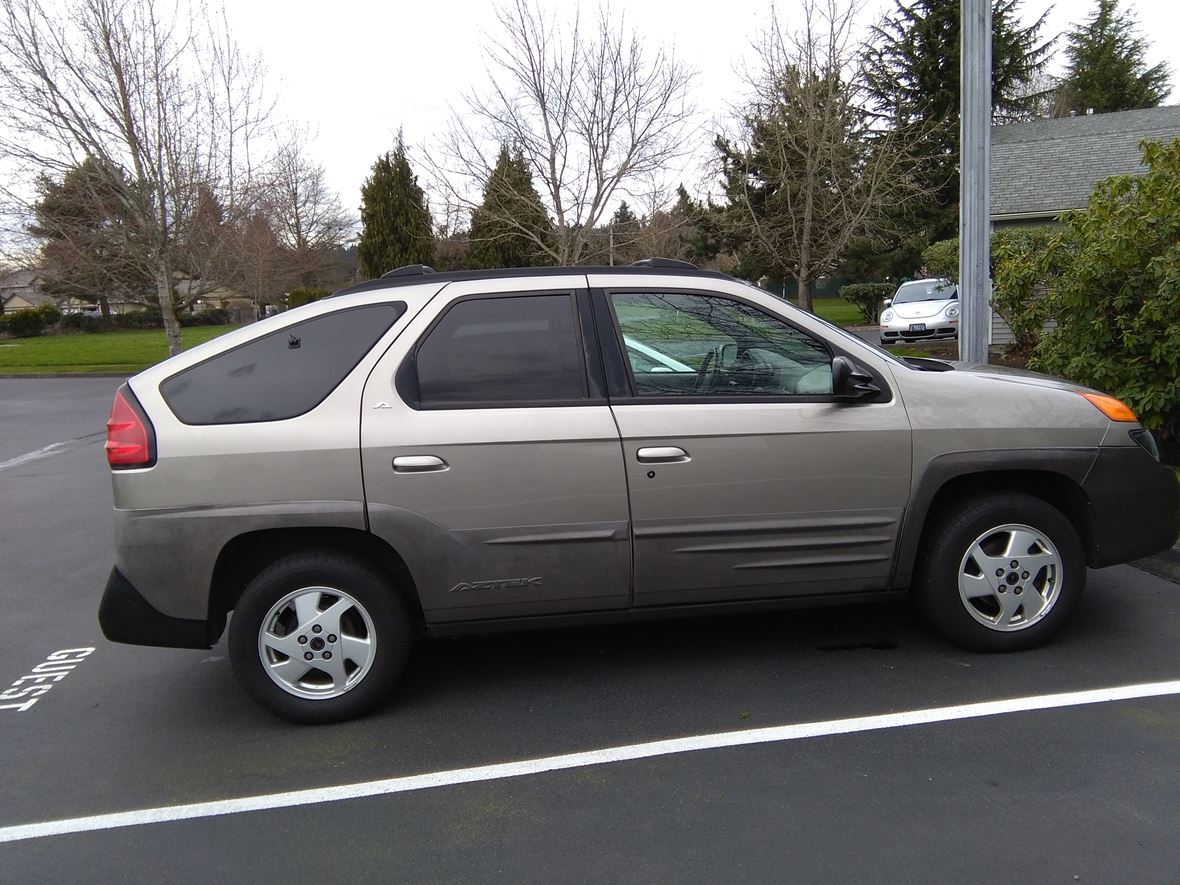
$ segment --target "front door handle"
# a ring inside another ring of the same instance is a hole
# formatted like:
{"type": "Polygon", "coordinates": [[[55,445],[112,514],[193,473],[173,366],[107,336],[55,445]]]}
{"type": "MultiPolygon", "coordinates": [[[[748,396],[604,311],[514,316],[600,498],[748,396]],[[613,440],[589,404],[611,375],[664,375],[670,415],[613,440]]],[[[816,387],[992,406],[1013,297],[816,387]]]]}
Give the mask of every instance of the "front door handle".
{"type": "Polygon", "coordinates": [[[641,463],[681,463],[691,461],[690,456],[683,448],[672,446],[664,447],[646,447],[637,449],[637,460],[641,463]]]}
{"type": "Polygon", "coordinates": [[[404,473],[440,472],[450,469],[448,463],[441,458],[431,455],[414,455],[412,456],[398,456],[393,459],[392,465],[395,472],[404,473]]]}

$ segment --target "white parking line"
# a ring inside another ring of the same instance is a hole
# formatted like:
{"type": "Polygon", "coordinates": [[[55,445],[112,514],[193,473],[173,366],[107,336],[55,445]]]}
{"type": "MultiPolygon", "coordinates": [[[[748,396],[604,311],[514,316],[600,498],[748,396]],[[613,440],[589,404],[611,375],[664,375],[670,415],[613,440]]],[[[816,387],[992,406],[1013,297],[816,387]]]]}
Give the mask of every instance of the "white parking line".
{"type": "Polygon", "coordinates": [[[1180,694],[1180,680],[1018,698],[835,720],[691,736],[541,758],[328,787],[182,805],[166,806],[0,828],[0,843],[76,833],[226,815],[254,811],[274,810],[414,791],[698,751],[906,727],[1008,714],[1180,694]]]}
{"type": "Polygon", "coordinates": [[[69,444],[70,441],[62,441],[45,446],[40,449],[29,452],[4,461],[0,461],[0,470],[18,466],[46,457],[69,444]]]}

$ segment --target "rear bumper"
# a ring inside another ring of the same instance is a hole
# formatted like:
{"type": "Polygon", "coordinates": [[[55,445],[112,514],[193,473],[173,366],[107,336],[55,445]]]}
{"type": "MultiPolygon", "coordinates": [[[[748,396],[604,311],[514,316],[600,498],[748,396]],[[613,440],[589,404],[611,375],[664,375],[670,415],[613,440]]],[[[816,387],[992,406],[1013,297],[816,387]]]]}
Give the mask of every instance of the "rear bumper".
{"type": "Polygon", "coordinates": [[[99,608],[99,623],[106,638],[112,641],[129,644],[179,648],[209,649],[217,640],[221,631],[220,627],[214,631],[208,621],[183,619],[164,615],[151,605],[127,579],[118,568],[112,568],[99,608]]]}
{"type": "Polygon", "coordinates": [[[1082,486],[1092,505],[1094,520],[1094,541],[1088,563],[1091,567],[1104,567],[1151,555],[1172,547],[1180,531],[1180,484],[1172,470],[1156,461],[1140,447],[1102,447],[1082,486]]]}

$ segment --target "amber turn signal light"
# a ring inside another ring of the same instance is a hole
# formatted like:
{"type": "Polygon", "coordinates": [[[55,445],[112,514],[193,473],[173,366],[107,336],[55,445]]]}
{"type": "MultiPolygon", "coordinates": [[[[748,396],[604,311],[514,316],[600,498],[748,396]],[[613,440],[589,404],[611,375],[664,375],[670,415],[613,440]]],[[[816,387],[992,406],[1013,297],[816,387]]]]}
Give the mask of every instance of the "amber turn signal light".
{"type": "Polygon", "coordinates": [[[1121,422],[1136,422],[1137,418],[1132,410],[1123,402],[1113,397],[1107,395],[1094,393],[1081,393],[1081,395],[1111,420],[1121,422]]]}

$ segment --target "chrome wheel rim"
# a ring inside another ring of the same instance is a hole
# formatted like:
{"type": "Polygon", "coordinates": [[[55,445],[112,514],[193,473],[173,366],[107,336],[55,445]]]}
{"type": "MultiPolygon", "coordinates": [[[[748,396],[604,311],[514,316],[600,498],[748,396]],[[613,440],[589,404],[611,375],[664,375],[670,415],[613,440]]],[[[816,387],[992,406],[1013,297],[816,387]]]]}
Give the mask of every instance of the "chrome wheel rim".
{"type": "Polygon", "coordinates": [[[969,546],[960,563],[958,582],[960,599],[971,617],[988,628],[1003,632],[1012,632],[1026,629],[1043,619],[1059,600],[1064,574],[1061,556],[1049,538],[1037,529],[1021,524],[1006,524],[985,531],[969,546]]]}
{"type": "Polygon", "coordinates": [[[376,649],[376,635],[372,620],[363,606],[348,594],[333,588],[317,586],[298,589],[282,597],[267,613],[259,630],[258,651],[264,670],[275,684],[288,693],[301,698],[319,700],[338,697],[352,689],[363,680],[371,667],[376,649]]]}

